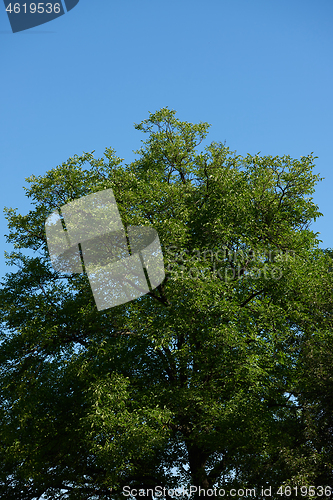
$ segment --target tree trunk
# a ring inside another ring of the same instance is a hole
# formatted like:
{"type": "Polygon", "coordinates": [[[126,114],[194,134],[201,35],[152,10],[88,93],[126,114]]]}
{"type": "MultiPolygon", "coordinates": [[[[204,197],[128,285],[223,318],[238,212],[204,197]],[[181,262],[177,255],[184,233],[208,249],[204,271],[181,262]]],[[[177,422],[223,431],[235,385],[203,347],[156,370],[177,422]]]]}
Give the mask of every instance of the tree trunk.
{"type": "Polygon", "coordinates": [[[199,496],[199,487],[202,490],[206,490],[211,487],[210,482],[205,469],[206,462],[208,458],[209,454],[201,448],[195,444],[187,444],[187,448],[190,468],[192,480],[192,485],[198,488],[193,498],[196,500],[202,497],[203,493],[199,496]]]}

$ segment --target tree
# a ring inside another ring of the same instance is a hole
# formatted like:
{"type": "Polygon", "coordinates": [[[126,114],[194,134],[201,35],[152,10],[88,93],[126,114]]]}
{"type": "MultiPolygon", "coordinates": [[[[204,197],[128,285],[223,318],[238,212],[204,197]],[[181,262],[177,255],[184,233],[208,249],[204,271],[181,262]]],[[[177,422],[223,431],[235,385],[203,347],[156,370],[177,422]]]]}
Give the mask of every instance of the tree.
{"type": "MultiPolygon", "coordinates": [[[[94,158],[92,153],[75,156],[40,177],[30,176],[26,193],[33,205],[27,216],[6,208],[9,231],[8,239],[15,247],[6,260],[16,268],[4,278],[1,291],[2,336],[1,341],[1,498],[25,499],[46,498],[72,499],[123,498],[124,485],[130,487],[137,498],[141,487],[151,499],[157,485],[169,489],[191,485],[198,488],[258,488],[257,497],[262,499],[261,486],[318,484],[333,457],[320,436],[332,432],[318,421],[317,411],[321,403],[329,411],[330,403],[311,389],[316,363],[325,346],[331,345],[332,303],[331,253],[319,250],[317,236],[310,228],[311,221],[321,215],[311,196],[319,176],[312,173],[314,155],[300,157],[238,156],[223,144],[214,142],[198,152],[198,147],[207,136],[209,125],[181,122],[169,108],[163,108],[135,127],[148,136],[134,162],[125,166],[112,149],[106,149],[103,159],[94,158]],[[46,217],[69,201],[112,187],[124,225],[148,225],[156,228],[163,248],[166,276],[162,284],[137,300],[100,312],[96,308],[86,275],[57,273],[50,264],[44,228],[46,217]]],[[[323,361],[328,374],[332,369],[323,361]]]]}

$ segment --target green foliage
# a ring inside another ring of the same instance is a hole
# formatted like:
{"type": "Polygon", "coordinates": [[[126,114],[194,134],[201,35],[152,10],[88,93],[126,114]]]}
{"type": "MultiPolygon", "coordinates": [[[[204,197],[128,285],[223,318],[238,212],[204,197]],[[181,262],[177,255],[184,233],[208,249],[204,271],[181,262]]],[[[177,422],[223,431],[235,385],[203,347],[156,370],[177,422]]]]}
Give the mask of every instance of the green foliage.
{"type": "Polygon", "coordinates": [[[177,120],[175,112],[165,108],[151,115],[135,128],[148,135],[134,162],[125,166],[112,149],[106,149],[104,157],[96,160],[91,152],[76,156],[42,176],[27,178],[26,194],[31,200],[32,210],[24,216],[9,208],[5,210],[13,252],[5,256],[14,269],[2,282],[0,364],[1,370],[0,497],[5,499],[66,498],[71,499],[123,498],[122,486],[147,489],[160,485],[169,488],[192,484],[207,489],[215,486],[259,488],[264,485],[330,484],[332,455],[332,404],[328,394],[332,392],[332,285],[332,252],[320,250],[310,222],[321,215],[311,196],[319,176],[312,173],[314,157],[238,156],[221,143],[213,142],[201,151],[197,148],[207,136],[209,124],[195,125],[177,120]],[[54,270],[49,262],[44,225],[49,214],[71,200],[112,187],[124,225],[150,225],[157,230],[163,249],[167,277],[161,285],[135,301],[98,313],[86,275],[62,274],[54,270]]]}

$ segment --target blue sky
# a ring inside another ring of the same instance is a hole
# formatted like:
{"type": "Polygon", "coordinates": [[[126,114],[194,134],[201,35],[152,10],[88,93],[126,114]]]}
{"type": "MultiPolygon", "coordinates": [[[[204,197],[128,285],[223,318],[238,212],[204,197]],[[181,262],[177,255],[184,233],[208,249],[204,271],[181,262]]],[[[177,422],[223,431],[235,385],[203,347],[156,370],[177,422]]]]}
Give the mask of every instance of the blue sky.
{"type": "MultiPolygon", "coordinates": [[[[29,210],[29,201],[24,195],[25,176],[40,175],[76,154],[96,150],[96,155],[102,155],[106,147],[113,147],[126,163],[131,161],[144,136],[132,126],[148,117],[148,113],[165,106],[176,110],[181,120],[193,122],[206,121],[212,124],[208,140],[226,141],[228,146],[242,155],[258,153],[276,155],[288,154],[297,158],[313,151],[316,156],[316,171],[326,178],[317,187],[314,199],[325,216],[313,225],[314,230],[320,231],[324,247],[333,247],[331,231],[333,212],[331,206],[333,182],[332,156],[333,76],[333,4],[331,0],[198,0],[80,0],[79,4],[65,15],[39,27],[13,34],[2,1],[0,5],[0,132],[1,206],[16,207],[24,214],[29,210]]],[[[11,250],[3,235],[7,232],[6,219],[0,214],[2,250],[11,250]]],[[[1,251],[0,260],[0,277],[8,270],[1,251]]]]}

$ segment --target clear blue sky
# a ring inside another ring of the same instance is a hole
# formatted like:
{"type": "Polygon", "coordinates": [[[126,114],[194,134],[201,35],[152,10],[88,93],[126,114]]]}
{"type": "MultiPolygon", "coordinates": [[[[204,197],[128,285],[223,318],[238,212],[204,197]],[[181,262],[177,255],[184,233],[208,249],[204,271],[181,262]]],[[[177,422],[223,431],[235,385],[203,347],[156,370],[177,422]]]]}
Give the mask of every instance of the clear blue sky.
{"type": "MultiPolygon", "coordinates": [[[[34,29],[12,34],[2,1],[0,5],[0,49],[1,65],[0,96],[0,129],[1,206],[18,207],[23,214],[29,209],[29,201],[24,195],[25,176],[43,174],[73,155],[94,150],[100,156],[106,147],[112,146],[127,163],[134,158],[133,151],[139,147],[143,134],[133,129],[133,124],[146,118],[148,113],[165,106],[177,110],[179,119],[192,122],[206,121],[212,124],[209,140],[225,141],[228,146],[242,155],[257,153],[298,157],[314,152],[318,158],[316,171],[326,178],[317,188],[315,198],[325,216],[312,227],[321,232],[322,246],[333,247],[332,224],[333,155],[331,150],[333,143],[333,1],[328,0],[81,0],[76,7],[61,17],[34,29]]],[[[5,218],[0,214],[2,250],[10,250],[3,236],[7,230],[5,218]]],[[[0,252],[0,276],[9,271],[0,252]]]]}

